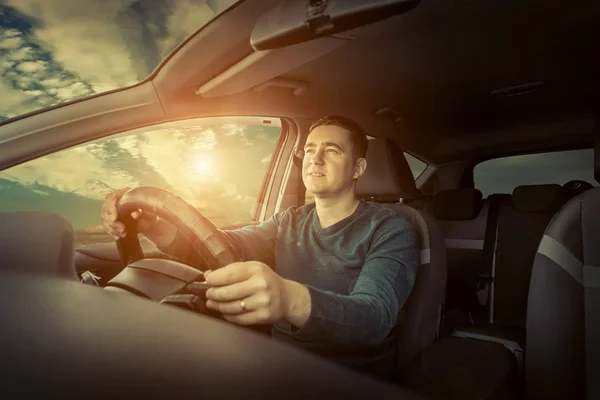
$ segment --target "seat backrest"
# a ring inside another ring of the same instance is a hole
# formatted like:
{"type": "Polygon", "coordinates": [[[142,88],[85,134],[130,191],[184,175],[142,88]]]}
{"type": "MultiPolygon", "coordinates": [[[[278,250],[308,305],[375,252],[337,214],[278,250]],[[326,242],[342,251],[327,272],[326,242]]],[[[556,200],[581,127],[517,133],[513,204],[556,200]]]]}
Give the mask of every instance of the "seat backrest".
{"type": "Polygon", "coordinates": [[[586,388],[590,399],[600,396],[600,382],[597,374],[600,368],[600,188],[595,188],[578,195],[566,204],[551,221],[544,234],[536,254],[530,283],[527,314],[526,357],[526,387],[528,398],[585,398],[586,388]]]}
{"type": "Polygon", "coordinates": [[[514,189],[511,200],[503,202],[500,206],[497,229],[494,269],[494,276],[492,301],[490,305],[493,322],[501,326],[521,329],[525,329],[528,291],[532,267],[536,252],[544,231],[553,216],[565,202],[565,195],[560,185],[534,185],[520,186],[514,189]]]}
{"type": "Polygon", "coordinates": [[[482,200],[482,193],[476,189],[459,189],[457,190],[444,190],[436,193],[430,208],[435,219],[443,234],[447,252],[448,279],[446,297],[446,311],[455,310],[469,311],[477,304],[476,284],[478,275],[481,271],[482,255],[484,244],[488,204],[482,200]]]}
{"type": "MultiPolygon", "coordinates": [[[[525,366],[525,378],[527,398],[556,398],[589,399],[600,398],[600,381],[598,374],[600,367],[600,188],[596,187],[583,192],[571,199],[551,220],[538,247],[533,266],[528,297],[525,366]]],[[[594,175],[595,180],[600,183],[600,113],[596,120],[594,175]]]]}
{"type": "Polygon", "coordinates": [[[367,160],[368,165],[364,175],[358,180],[356,190],[360,199],[386,203],[413,224],[418,235],[421,254],[421,260],[414,287],[407,301],[403,306],[397,329],[397,355],[396,378],[400,378],[406,368],[417,356],[420,352],[433,343],[438,334],[445,295],[447,274],[446,265],[446,253],[442,233],[432,217],[425,211],[416,209],[405,204],[396,204],[402,201],[409,201],[419,197],[420,193],[415,185],[414,179],[403,152],[390,139],[377,139],[369,141],[367,160]]]}
{"type": "Polygon", "coordinates": [[[52,212],[38,211],[0,212],[0,269],[9,270],[66,278],[76,280],[77,276],[74,263],[74,242],[73,229],[70,222],[60,215],[52,212]]]}

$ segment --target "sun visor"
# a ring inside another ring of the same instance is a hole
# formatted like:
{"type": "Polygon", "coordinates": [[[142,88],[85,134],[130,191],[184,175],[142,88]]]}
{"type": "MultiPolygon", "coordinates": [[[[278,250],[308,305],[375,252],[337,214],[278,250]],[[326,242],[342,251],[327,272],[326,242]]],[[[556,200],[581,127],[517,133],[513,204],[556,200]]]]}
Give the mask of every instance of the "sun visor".
{"type": "Polygon", "coordinates": [[[257,22],[252,32],[250,40],[252,47],[257,50],[264,50],[280,48],[312,40],[317,38],[346,32],[350,30],[385,20],[413,9],[419,4],[420,0],[345,0],[341,1],[315,0],[281,0],[277,6],[263,15],[257,22]]]}
{"type": "Polygon", "coordinates": [[[206,97],[214,97],[235,94],[259,86],[259,90],[264,89],[264,85],[281,86],[293,89],[295,95],[299,95],[307,86],[306,82],[288,80],[277,77],[342,47],[349,41],[348,39],[332,37],[324,37],[316,40],[274,50],[255,51],[219,75],[207,82],[196,90],[196,94],[206,97]]]}

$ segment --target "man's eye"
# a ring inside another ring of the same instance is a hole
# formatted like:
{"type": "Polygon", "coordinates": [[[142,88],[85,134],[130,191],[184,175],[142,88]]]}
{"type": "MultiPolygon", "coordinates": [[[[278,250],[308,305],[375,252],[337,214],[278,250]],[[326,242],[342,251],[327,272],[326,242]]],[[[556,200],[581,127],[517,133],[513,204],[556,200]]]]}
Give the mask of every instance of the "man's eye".
{"type": "Polygon", "coordinates": [[[327,151],[330,153],[338,154],[338,151],[334,149],[328,149],[327,151]]]}
{"type": "Polygon", "coordinates": [[[312,149],[308,149],[304,151],[305,154],[309,154],[313,152],[313,150],[312,149]]]}

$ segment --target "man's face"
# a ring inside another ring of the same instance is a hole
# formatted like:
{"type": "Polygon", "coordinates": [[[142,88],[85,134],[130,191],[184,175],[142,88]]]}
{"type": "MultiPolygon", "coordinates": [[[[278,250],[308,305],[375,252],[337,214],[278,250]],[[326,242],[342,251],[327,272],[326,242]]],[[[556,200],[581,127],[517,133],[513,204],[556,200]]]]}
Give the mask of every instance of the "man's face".
{"type": "Polygon", "coordinates": [[[316,128],[309,134],[304,150],[303,167],[303,182],[308,190],[318,197],[334,197],[351,189],[354,181],[364,172],[365,160],[360,162],[354,159],[352,144],[350,140],[350,132],[341,127],[333,125],[324,125],[316,128]]]}

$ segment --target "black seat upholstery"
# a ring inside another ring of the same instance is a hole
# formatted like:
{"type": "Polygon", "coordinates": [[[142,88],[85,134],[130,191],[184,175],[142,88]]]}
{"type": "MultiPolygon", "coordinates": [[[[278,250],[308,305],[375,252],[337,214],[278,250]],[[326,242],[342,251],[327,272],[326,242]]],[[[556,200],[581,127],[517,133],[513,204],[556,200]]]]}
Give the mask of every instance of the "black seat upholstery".
{"type": "Polygon", "coordinates": [[[499,212],[493,290],[493,295],[491,303],[492,322],[505,326],[519,328],[524,330],[527,305],[527,299],[532,266],[536,251],[545,229],[554,215],[565,202],[565,195],[560,185],[534,185],[520,186],[514,189],[511,202],[502,204],[499,212]]]}
{"type": "MultiPolygon", "coordinates": [[[[471,332],[463,337],[444,336],[424,351],[420,355],[407,372],[405,382],[408,386],[432,399],[513,399],[517,390],[515,386],[517,369],[515,357],[503,343],[470,338],[471,332]]],[[[477,278],[478,274],[483,271],[484,251],[488,246],[493,250],[495,235],[489,238],[487,224],[497,226],[497,213],[490,214],[490,202],[482,200],[480,191],[473,189],[443,191],[436,193],[431,207],[445,237],[448,255],[448,294],[447,298],[449,309],[444,318],[444,335],[458,332],[455,327],[473,326],[474,322],[469,316],[472,311],[479,306],[476,292],[477,278]]],[[[511,196],[500,196],[501,201],[511,196]]]]}
{"type": "MultiPolygon", "coordinates": [[[[545,231],[534,260],[529,292],[527,315],[526,360],[526,391],[529,398],[600,399],[600,380],[598,374],[600,365],[600,188],[594,188],[581,193],[568,202],[554,217],[545,231]]],[[[600,146],[596,143],[595,179],[600,182],[600,146]]]]}
{"type": "Polygon", "coordinates": [[[525,346],[525,319],[527,307],[527,299],[533,261],[544,231],[552,217],[565,201],[565,193],[560,185],[528,185],[515,188],[511,196],[501,199],[496,228],[495,242],[493,246],[493,258],[485,261],[493,263],[488,268],[493,278],[487,304],[488,321],[461,328],[454,333],[456,337],[473,338],[502,344],[513,353],[517,361],[519,381],[522,381],[523,357],[525,346]]]}
{"type": "Polygon", "coordinates": [[[41,211],[0,212],[0,245],[1,269],[52,276],[77,280],[77,276],[74,261],[74,240],[72,225],[67,219],[57,213],[41,211]]]}
{"type": "Polygon", "coordinates": [[[357,194],[361,199],[385,203],[412,222],[415,227],[420,240],[421,254],[421,262],[413,291],[403,308],[402,317],[398,327],[398,337],[396,379],[400,377],[408,365],[415,360],[418,354],[433,343],[438,334],[441,315],[445,294],[447,274],[446,265],[446,254],[442,234],[432,217],[424,211],[416,209],[400,202],[407,202],[420,196],[413,177],[403,152],[389,139],[369,140],[367,159],[368,166],[365,173],[357,182],[357,194]]]}
{"type": "Polygon", "coordinates": [[[459,399],[463,400],[476,399],[514,399],[515,390],[514,386],[516,369],[514,355],[502,344],[467,338],[451,337],[446,337],[435,342],[432,346],[422,353],[407,374],[406,381],[409,387],[430,399],[459,399]]]}
{"type": "Polygon", "coordinates": [[[444,190],[436,193],[430,208],[436,221],[443,233],[447,250],[448,278],[446,298],[445,327],[450,329],[462,320],[472,318],[470,314],[478,305],[476,289],[477,285],[477,277],[481,270],[482,258],[486,228],[488,204],[483,201],[481,192],[476,189],[459,189],[457,190],[444,190]]]}

